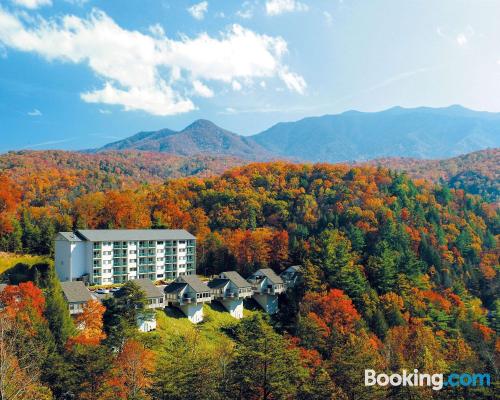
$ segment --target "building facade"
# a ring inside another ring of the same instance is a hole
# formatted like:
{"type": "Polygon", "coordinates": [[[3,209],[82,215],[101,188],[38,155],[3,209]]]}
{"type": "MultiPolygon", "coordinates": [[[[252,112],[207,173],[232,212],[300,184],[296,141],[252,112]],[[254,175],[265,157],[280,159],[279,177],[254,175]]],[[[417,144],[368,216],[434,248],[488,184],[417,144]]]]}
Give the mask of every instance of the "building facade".
{"type": "Polygon", "coordinates": [[[194,275],[196,263],[196,238],[185,230],[162,230],[77,230],[73,232],[60,232],[55,238],[55,267],[61,281],[83,280],[95,285],[102,285],[118,283],[123,283],[131,279],[172,280],[184,275],[194,275]]]}

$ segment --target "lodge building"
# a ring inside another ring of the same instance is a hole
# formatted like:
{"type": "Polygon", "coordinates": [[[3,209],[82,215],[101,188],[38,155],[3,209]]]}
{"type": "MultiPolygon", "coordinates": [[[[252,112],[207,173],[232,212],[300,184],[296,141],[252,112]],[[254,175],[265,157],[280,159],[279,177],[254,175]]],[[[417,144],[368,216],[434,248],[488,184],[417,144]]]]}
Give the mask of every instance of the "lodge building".
{"type": "Polygon", "coordinates": [[[55,241],[55,267],[60,280],[65,281],[81,280],[91,285],[101,285],[120,284],[132,279],[173,280],[180,276],[195,274],[196,258],[196,238],[188,232],[184,230],[151,229],[147,230],[76,230],[72,232],[61,232],[57,234],[55,241]]]}

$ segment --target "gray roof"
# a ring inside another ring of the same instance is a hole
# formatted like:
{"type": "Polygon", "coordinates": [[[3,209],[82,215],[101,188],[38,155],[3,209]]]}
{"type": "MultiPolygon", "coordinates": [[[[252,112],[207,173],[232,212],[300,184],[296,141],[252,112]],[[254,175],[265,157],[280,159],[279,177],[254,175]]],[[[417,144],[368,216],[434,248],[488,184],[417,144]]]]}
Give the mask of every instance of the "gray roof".
{"type": "Polygon", "coordinates": [[[175,282],[173,282],[171,283],[165,287],[164,292],[167,293],[178,293],[182,291],[187,285],[187,283],[175,282]]]}
{"type": "Polygon", "coordinates": [[[71,232],[59,232],[56,236],[55,240],[65,240],[73,242],[80,242],[81,240],[75,233],[71,232]]]}
{"type": "Polygon", "coordinates": [[[147,298],[154,298],[163,297],[163,294],[161,290],[157,287],[154,284],[150,279],[135,279],[131,281],[135,283],[145,292],[147,298]]]}
{"type": "Polygon", "coordinates": [[[226,272],[222,272],[223,276],[230,280],[236,287],[240,288],[251,287],[251,284],[242,277],[238,272],[234,271],[224,271],[226,272]]]}
{"type": "Polygon", "coordinates": [[[280,275],[287,273],[301,273],[302,271],[302,266],[300,265],[289,266],[285,271],[283,271],[280,275]]]}
{"type": "Polygon", "coordinates": [[[83,281],[64,281],[66,282],[61,282],[61,286],[65,297],[68,303],[83,303],[93,299],[92,295],[85,285],[83,281]]]}
{"type": "Polygon", "coordinates": [[[227,285],[230,281],[229,279],[217,278],[214,279],[208,282],[208,284],[209,288],[214,289],[218,289],[222,288],[227,285]]]}
{"type": "Polygon", "coordinates": [[[282,284],[284,283],[281,277],[278,276],[272,269],[268,268],[263,268],[265,269],[260,269],[253,274],[252,275],[252,276],[259,275],[263,275],[269,279],[273,284],[282,284]]]}
{"type": "Polygon", "coordinates": [[[183,282],[188,284],[194,291],[198,293],[202,292],[206,292],[210,291],[209,287],[204,283],[195,275],[182,275],[184,276],[179,276],[176,281],[179,282],[183,282]]]}
{"type": "Polygon", "coordinates": [[[192,240],[197,238],[185,230],[153,229],[110,229],[104,230],[77,230],[76,232],[82,239],[95,242],[108,241],[124,241],[147,240],[192,240]]]}

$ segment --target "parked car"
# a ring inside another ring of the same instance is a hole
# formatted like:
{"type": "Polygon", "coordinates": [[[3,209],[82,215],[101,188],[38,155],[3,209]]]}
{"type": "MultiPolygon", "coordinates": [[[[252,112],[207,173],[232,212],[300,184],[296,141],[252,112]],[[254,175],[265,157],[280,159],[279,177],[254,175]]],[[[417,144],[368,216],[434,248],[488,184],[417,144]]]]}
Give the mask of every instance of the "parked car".
{"type": "Polygon", "coordinates": [[[102,288],[97,290],[96,289],[96,293],[101,294],[108,294],[111,292],[109,291],[111,290],[102,288]]]}

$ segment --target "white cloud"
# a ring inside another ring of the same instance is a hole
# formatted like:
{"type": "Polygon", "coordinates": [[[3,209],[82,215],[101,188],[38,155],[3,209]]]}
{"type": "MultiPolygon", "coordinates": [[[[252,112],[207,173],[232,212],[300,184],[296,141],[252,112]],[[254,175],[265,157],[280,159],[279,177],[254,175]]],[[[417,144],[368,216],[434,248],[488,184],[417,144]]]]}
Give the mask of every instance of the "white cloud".
{"type": "Polygon", "coordinates": [[[249,19],[253,17],[254,11],[254,5],[252,2],[248,1],[243,1],[241,9],[235,12],[237,16],[244,19],[249,19]]]}
{"type": "Polygon", "coordinates": [[[119,104],[123,106],[126,111],[144,110],[154,115],[171,115],[190,111],[195,109],[194,104],[188,99],[180,99],[172,89],[162,82],[157,85],[150,87],[133,87],[128,90],[123,90],[116,87],[111,83],[107,81],[105,88],[81,94],[81,98],[85,101],[90,103],[119,104]]]}
{"type": "Polygon", "coordinates": [[[39,111],[39,110],[35,108],[36,109],[32,109],[34,110],[28,112],[27,115],[33,117],[43,116],[42,115],[41,111],[39,111]]]}
{"type": "Polygon", "coordinates": [[[462,33],[461,33],[457,35],[456,40],[457,44],[462,47],[466,45],[468,41],[467,37],[462,33]]]}
{"type": "Polygon", "coordinates": [[[111,111],[106,109],[100,109],[98,110],[100,114],[111,114],[111,111]]]}
{"type": "Polygon", "coordinates": [[[51,6],[53,1],[49,0],[12,0],[14,4],[30,9],[36,9],[43,6],[51,6]]]}
{"type": "MultiPolygon", "coordinates": [[[[441,37],[454,44],[464,48],[468,47],[471,41],[476,34],[476,33],[472,26],[468,25],[463,31],[455,32],[449,30],[441,26],[437,26],[436,31],[437,35],[441,37]]],[[[477,36],[481,37],[481,33],[477,36]]]]}
{"type": "Polygon", "coordinates": [[[242,88],[241,82],[240,84],[237,80],[234,80],[231,84],[233,90],[236,91],[240,91],[242,88]]]}
{"type": "Polygon", "coordinates": [[[195,4],[187,9],[188,11],[192,16],[194,18],[198,20],[202,20],[208,10],[208,2],[206,1],[202,1],[202,2],[195,4]]]}
{"type": "Polygon", "coordinates": [[[165,36],[165,32],[163,28],[160,24],[154,24],[149,27],[149,30],[154,36],[161,37],[165,36]]]}
{"type": "Polygon", "coordinates": [[[199,80],[195,80],[194,82],[193,80],[193,87],[194,91],[197,95],[202,97],[209,98],[214,96],[214,92],[208,87],[200,81],[199,80]]]}
{"type": "Polygon", "coordinates": [[[254,79],[281,79],[290,90],[302,93],[306,83],[301,76],[288,71],[288,67],[281,60],[287,52],[287,45],[283,38],[259,34],[235,24],[214,38],[205,33],[191,38],[184,36],[179,40],[167,38],[156,26],[154,35],[123,29],[103,12],[94,9],[86,19],[70,15],[47,20],[40,17],[28,21],[24,21],[0,7],[0,45],[20,51],[35,53],[48,60],[88,65],[104,83],[103,88],[95,88],[80,95],[85,102],[121,105],[127,110],[140,110],[156,115],[170,115],[189,111],[196,108],[192,101],[183,94],[191,92],[186,87],[193,87],[193,81],[216,81],[231,85],[234,80],[246,83],[254,79]]]}
{"type": "Polygon", "coordinates": [[[266,13],[271,16],[278,15],[289,12],[299,12],[308,11],[309,7],[305,4],[295,0],[268,0],[265,5],[266,9],[266,13]]]}
{"type": "Polygon", "coordinates": [[[300,94],[304,93],[307,86],[306,82],[305,82],[304,78],[297,74],[289,71],[287,67],[283,67],[279,74],[281,78],[289,90],[295,91],[300,94]]]}

